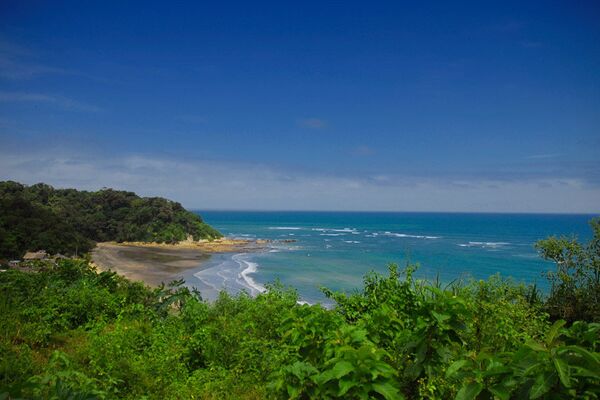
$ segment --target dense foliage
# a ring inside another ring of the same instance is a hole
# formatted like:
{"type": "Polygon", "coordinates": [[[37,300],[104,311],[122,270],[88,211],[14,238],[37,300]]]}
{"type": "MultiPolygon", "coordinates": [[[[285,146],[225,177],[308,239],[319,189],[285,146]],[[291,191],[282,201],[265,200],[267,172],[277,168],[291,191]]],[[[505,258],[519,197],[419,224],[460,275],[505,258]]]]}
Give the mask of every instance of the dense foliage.
{"type": "Polygon", "coordinates": [[[333,309],[298,304],[296,292],[275,286],[255,298],[242,294],[234,298],[224,293],[212,305],[201,300],[198,294],[177,286],[152,290],[109,272],[96,273],[85,260],[61,260],[56,264],[41,261],[33,274],[12,270],[0,273],[0,398],[67,399],[266,399],[403,399],[474,399],[597,398],[600,391],[600,324],[580,320],[568,326],[561,320],[551,324],[543,306],[527,289],[499,278],[445,287],[413,279],[413,268],[401,272],[392,265],[388,276],[368,274],[362,291],[349,295],[325,291],[338,305],[333,309]]]}
{"type": "Polygon", "coordinates": [[[0,258],[19,258],[25,251],[42,249],[52,253],[74,254],[87,252],[93,247],[94,242],[109,241],[140,241],[173,242],[184,240],[190,235],[195,239],[211,239],[221,237],[220,233],[202,221],[199,216],[186,210],[178,203],[161,198],[142,198],[130,192],[105,189],[95,192],[78,191],[73,189],[55,189],[49,185],[41,184],[25,186],[15,182],[0,182],[0,258]]]}

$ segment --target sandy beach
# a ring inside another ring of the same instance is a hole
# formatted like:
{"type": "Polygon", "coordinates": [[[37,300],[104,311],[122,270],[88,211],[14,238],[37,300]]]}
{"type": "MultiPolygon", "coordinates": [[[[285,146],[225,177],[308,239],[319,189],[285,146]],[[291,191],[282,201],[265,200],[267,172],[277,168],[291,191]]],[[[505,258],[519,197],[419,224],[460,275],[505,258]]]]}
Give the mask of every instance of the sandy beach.
{"type": "Polygon", "coordinates": [[[252,241],[225,238],[209,242],[198,242],[186,241],[175,244],[150,243],[134,242],[124,243],[108,242],[98,243],[96,247],[92,252],[92,261],[99,271],[111,270],[132,280],[139,280],[151,286],[155,286],[182,278],[186,271],[199,268],[203,262],[207,261],[213,253],[219,253],[259,251],[268,241],[256,240],[252,241]]]}

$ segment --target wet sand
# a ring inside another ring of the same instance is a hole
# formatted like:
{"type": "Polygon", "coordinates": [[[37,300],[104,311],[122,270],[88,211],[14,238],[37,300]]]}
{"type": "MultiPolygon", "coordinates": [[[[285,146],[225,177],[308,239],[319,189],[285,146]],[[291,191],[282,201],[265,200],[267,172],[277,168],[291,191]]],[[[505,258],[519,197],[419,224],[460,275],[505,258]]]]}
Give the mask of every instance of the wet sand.
{"type": "Polygon", "coordinates": [[[92,262],[99,271],[111,270],[132,280],[142,281],[150,286],[156,287],[162,283],[166,283],[183,278],[186,272],[193,269],[197,269],[215,253],[255,251],[260,250],[266,242],[230,239],[222,239],[214,242],[182,242],[174,245],[150,243],[118,243],[112,242],[98,243],[96,247],[92,252],[92,262]]]}

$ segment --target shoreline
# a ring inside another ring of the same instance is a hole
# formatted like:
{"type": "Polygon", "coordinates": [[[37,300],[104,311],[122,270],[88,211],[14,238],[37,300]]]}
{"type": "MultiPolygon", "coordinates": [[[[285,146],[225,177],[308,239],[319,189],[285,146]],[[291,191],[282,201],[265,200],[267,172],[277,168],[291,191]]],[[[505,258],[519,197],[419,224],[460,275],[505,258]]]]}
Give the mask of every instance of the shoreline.
{"type": "Polygon", "coordinates": [[[198,289],[204,300],[215,301],[223,290],[232,295],[236,295],[242,291],[245,291],[252,296],[256,295],[265,291],[266,289],[263,285],[257,282],[249,275],[256,272],[258,264],[252,259],[252,255],[259,252],[232,252],[214,254],[214,256],[200,267],[187,271],[184,278],[186,282],[185,284],[189,289],[198,289]]]}
{"type": "Polygon", "coordinates": [[[242,239],[226,237],[210,241],[206,240],[195,241],[191,240],[181,241],[173,244],[152,242],[101,242],[96,245],[108,245],[124,247],[130,247],[132,246],[146,248],[164,249],[169,250],[191,249],[211,253],[215,253],[258,250],[264,248],[267,244],[272,242],[271,240],[261,239],[242,239]]]}
{"type": "Polygon", "coordinates": [[[92,264],[100,271],[111,270],[131,280],[140,281],[152,287],[158,287],[162,282],[166,284],[174,280],[183,279],[192,271],[198,272],[211,259],[212,255],[230,253],[245,253],[262,251],[270,241],[266,240],[255,240],[224,238],[213,241],[185,241],[174,244],[135,242],[118,243],[114,242],[101,242],[92,250],[92,264]]]}

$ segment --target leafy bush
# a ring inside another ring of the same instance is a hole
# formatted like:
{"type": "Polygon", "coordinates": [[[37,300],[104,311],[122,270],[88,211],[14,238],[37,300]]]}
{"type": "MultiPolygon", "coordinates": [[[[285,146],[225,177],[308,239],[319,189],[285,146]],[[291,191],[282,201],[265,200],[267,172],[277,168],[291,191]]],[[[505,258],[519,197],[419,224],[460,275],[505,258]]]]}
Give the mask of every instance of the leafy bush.
{"type": "MultiPolygon", "coordinates": [[[[557,321],[548,331],[543,342],[528,340],[521,344],[516,351],[494,354],[482,352],[469,354],[468,358],[456,361],[447,370],[447,375],[463,383],[457,395],[459,399],[487,398],[494,396],[500,399],[521,398],[533,399],[542,398],[596,398],[600,392],[600,355],[581,346],[582,342],[577,345],[569,345],[560,337],[567,336],[571,342],[574,332],[562,328],[566,321],[557,321]]],[[[598,342],[599,325],[580,323],[574,330],[583,331],[591,337],[595,336],[598,342]]]]}
{"type": "Polygon", "coordinates": [[[600,324],[591,321],[559,322],[550,325],[546,307],[530,290],[497,277],[444,287],[414,278],[414,266],[401,271],[391,264],[388,275],[367,274],[362,290],[347,294],[324,290],[337,304],[332,310],[316,305],[299,305],[297,292],[275,285],[253,298],[243,292],[235,297],[223,292],[214,303],[208,303],[177,282],[151,289],[108,272],[97,273],[85,260],[62,260],[57,263],[41,262],[29,273],[11,270],[0,273],[0,398],[248,399],[386,399],[597,398],[600,391],[600,324]]]}

